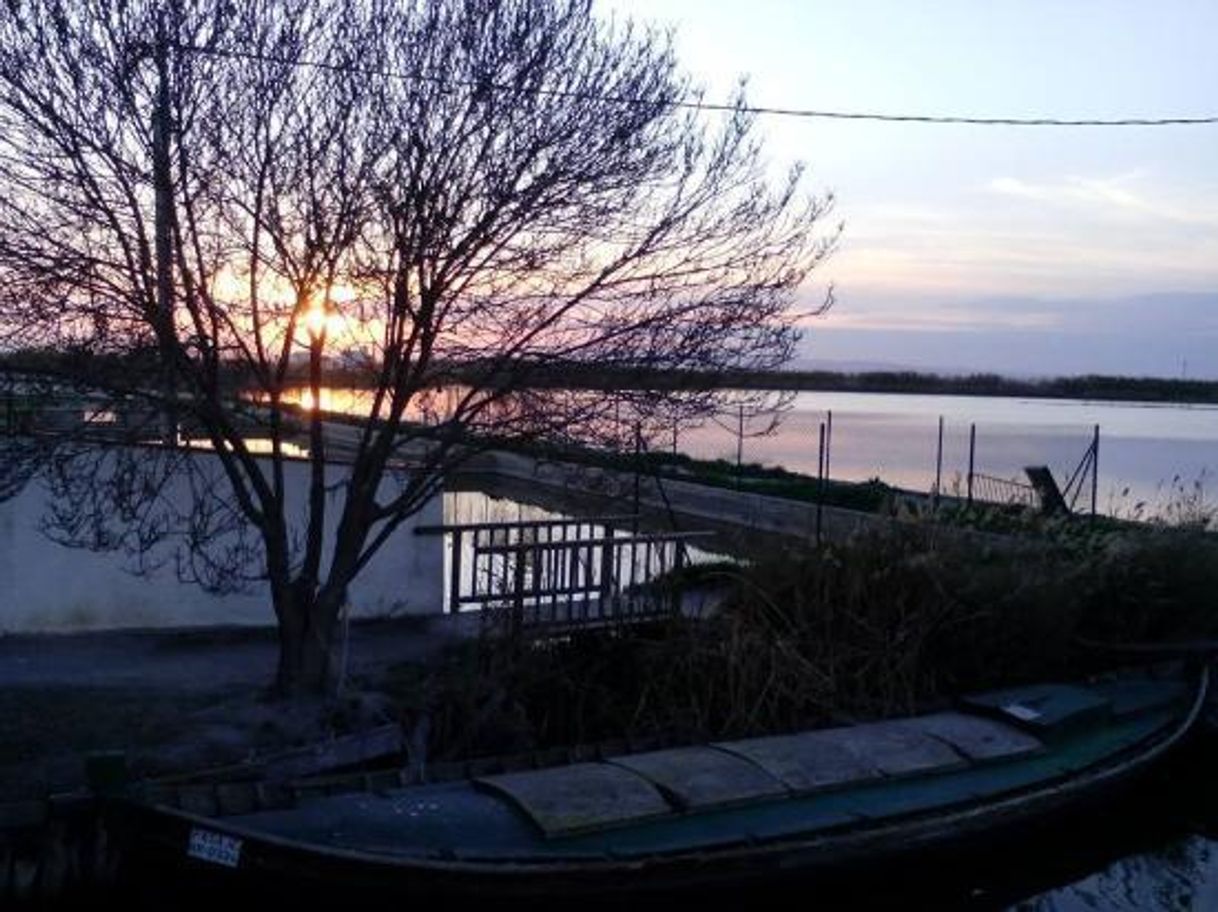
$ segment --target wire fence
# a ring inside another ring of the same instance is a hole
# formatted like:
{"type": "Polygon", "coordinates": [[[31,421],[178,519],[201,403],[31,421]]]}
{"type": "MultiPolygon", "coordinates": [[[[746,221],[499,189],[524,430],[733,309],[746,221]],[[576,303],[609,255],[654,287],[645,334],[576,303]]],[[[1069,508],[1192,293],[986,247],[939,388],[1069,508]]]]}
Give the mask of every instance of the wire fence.
{"type": "Polygon", "coordinates": [[[923,495],[934,504],[943,499],[1097,513],[1099,424],[1072,433],[1039,436],[1005,427],[986,428],[974,422],[948,422],[943,415],[934,420],[854,413],[836,415],[831,411],[790,410],[774,428],[769,416],[750,417],[742,408],[720,413],[697,426],[674,426],[669,434],[653,434],[646,446],[653,452],[659,451],[719,462],[725,470],[746,476],[763,466],[784,469],[824,483],[878,481],[908,493],[923,495]]]}

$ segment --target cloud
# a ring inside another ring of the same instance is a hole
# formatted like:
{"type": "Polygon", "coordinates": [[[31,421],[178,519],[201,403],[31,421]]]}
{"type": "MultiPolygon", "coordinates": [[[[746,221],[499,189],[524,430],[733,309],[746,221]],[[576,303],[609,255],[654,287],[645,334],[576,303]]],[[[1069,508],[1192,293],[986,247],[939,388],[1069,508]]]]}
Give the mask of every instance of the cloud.
{"type": "Polygon", "coordinates": [[[949,300],[929,298],[904,301],[888,296],[843,296],[845,308],[808,327],[804,353],[816,358],[878,362],[932,369],[986,371],[1015,374],[1065,374],[1090,372],[1178,377],[1186,368],[1189,377],[1218,378],[1218,293],[1164,293],[1123,297],[1040,297],[1014,296],[949,300]]]}
{"type": "Polygon", "coordinates": [[[937,312],[914,305],[908,310],[883,311],[864,314],[831,314],[821,323],[815,324],[815,328],[832,331],[849,330],[970,333],[1001,329],[1039,330],[1052,328],[1058,321],[1056,315],[1041,313],[1024,313],[990,314],[971,312],[962,309],[937,312]]]}
{"type": "Polygon", "coordinates": [[[1171,204],[1163,193],[1151,194],[1134,192],[1127,186],[1142,179],[1138,172],[1112,178],[1096,178],[1069,176],[1059,180],[1044,182],[1031,182],[1008,176],[999,177],[989,181],[988,190],[997,194],[1056,205],[1087,209],[1104,214],[1136,215],[1189,225],[1218,225],[1218,215],[1213,205],[1206,204],[1190,206],[1171,204]]]}

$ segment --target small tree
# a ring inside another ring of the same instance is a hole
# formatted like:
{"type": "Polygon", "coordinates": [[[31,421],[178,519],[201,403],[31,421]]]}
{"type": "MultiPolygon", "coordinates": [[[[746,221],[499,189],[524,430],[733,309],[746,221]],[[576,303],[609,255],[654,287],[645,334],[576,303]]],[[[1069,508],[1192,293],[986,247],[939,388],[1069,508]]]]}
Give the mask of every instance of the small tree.
{"type": "Polygon", "coordinates": [[[666,36],[593,17],[589,0],[438,0],[432,2],[293,0],[270,4],[216,0],[46,0],[9,4],[0,27],[0,322],[20,346],[57,350],[61,380],[121,404],[130,439],[170,444],[149,450],[62,444],[46,473],[61,496],[54,523],[64,541],[161,556],[172,541],[183,576],[217,589],[254,577],[267,579],[282,639],[277,684],[285,693],[313,692],[325,687],[330,640],[349,584],[399,525],[437,492],[454,465],[497,440],[597,440],[618,432],[612,423],[706,410],[714,391],[588,393],[535,387],[531,379],[566,365],[701,371],[774,368],[788,359],[798,336],[790,306],[795,289],[833,244],[813,234],[830,201],[803,194],[799,170],[772,187],[744,101],[714,120],[689,105],[699,94],[680,73],[666,36]],[[330,385],[355,381],[366,388],[360,421],[341,429],[308,403],[319,404],[330,385]],[[299,527],[290,522],[285,466],[292,440],[307,449],[307,503],[299,527]],[[190,477],[188,505],[164,496],[166,478],[190,477]],[[199,441],[214,453],[206,464],[182,440],[199,441]],[[267,454],[253,453],[254,437],[269,440],[267,454]]]}

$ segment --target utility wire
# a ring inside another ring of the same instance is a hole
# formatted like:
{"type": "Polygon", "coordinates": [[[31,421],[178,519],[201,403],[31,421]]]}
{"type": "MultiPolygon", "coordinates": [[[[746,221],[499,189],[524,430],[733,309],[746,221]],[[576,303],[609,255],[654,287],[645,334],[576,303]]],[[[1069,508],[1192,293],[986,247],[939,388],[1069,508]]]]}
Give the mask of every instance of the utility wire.
{"type": "Polygon", "coordinates": [[[1211,125],[1218,124],[1218,115],[1186,117],[1084,118],[1034,118],[880,113],[809,109],[695,101],[665,101],[555,89],[525,89],[505,84],[454,79],[429,74],[400,72],[308,59],[291,60],[253,52],[192,45],[177,45],[181,51],[237,60],[319,69],[334,72],[404,80],[428,82],[442,86],[458,86],[512,93],[528,93],[543,97],[596,100],[636,107],[668,107],[708,112],[742,113],[795,118],[896,123],[950,124],[980,126],[1077,127],[1153,127],[1211,125]]]}

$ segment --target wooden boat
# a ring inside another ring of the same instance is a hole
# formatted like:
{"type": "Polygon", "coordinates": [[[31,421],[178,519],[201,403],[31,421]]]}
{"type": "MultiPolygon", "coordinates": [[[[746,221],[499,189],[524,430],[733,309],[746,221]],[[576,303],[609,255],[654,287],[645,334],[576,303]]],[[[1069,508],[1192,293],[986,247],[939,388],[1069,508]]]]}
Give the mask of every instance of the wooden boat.
{"type": "Polygon", "coordinates": [[[128,854],[130,876],[194,877],[199,882],[317,896],[452,894],[511,897],[604,897],[762,883],[793,874],[805,878],[849,866],[972,843],[1106,796],[1165,757],[1191,730],[1206,700],[1209,672],[1202,667],[1193,674],[1144,672],[1081,684],[1048,684],[1014,688],[968,697],[953,711],[825,730],[609,756],[558,766],[395,787],[382,773],[370,789],[326,793],[336,786],[283,788],[262,784],[215,786],[205,800],[153,788],[137,789],[114,802],[109,813],[128,854]]]}

